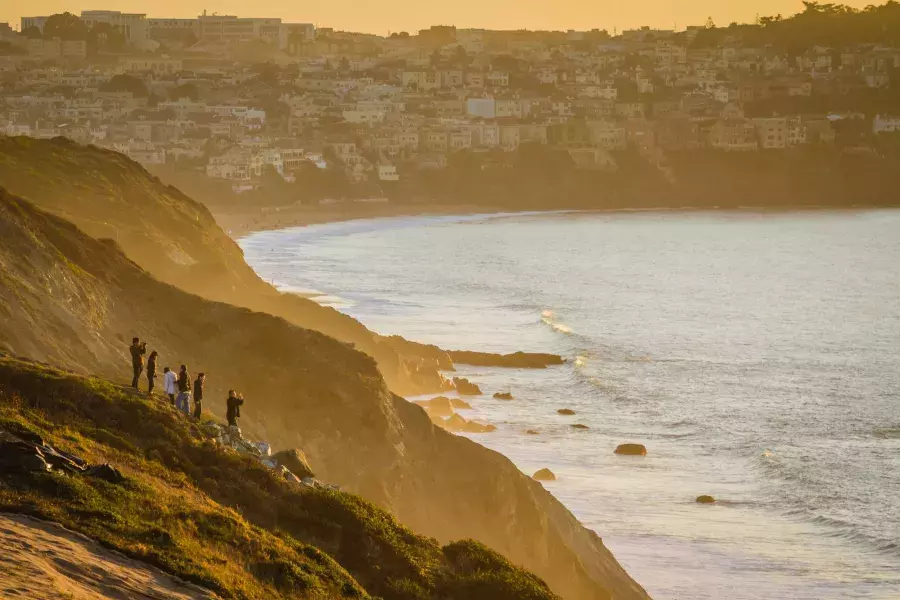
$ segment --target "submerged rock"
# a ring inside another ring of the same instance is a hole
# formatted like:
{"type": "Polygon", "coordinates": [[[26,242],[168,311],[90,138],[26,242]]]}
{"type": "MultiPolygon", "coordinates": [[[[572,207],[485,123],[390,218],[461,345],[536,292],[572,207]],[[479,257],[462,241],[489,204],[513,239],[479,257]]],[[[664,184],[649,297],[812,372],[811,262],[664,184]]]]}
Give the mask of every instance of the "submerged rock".
{"type": "Polygon", "coordinates": [[[716,500],[713,496],[707,495],[701,495],[696,498],[696,503],[707,504],[711,504],[716,502],[716,500]]]}
{"type": "Polygon", "coordinates": [[[574,415],[576,414],[574,410],[566,408],[562,409],[557,410],[557,413],[561,415],[568,416],[574,415]]]}
{"type": "Polygon", "coordinates": [[[539,432],[536,430],[530,429],[525,432],[528,435],[539,435],[539,432]]]}
{"type": "Polygon", "coordinates": [[[482,393],[481,389],[475,384],[469,381],[468,379],[459,377],[454,377],[453,382],[459,394],[464,395],[481,395],[482,393]]]}
{"type": "Polygon", "coordinates": [[[512,394],[508,392],[504,392],[502,393],[498,392],[493,394],[493,398],[495,399],[502,400],[513,400],[514,398],[512,394]]]}
{"type": "Polygon", "coordinates": [[[300,479],[308,478],[314,478],[315,476],[303,451],[298,449],[291,449],[282,451],[274,454],[271,458],[274,462],[290,471],[293,475],[300,479]]]}
{"type": "Polygon", "coordinates": [[[545,468],[539,470],[532,476],[534,480],[543,481],[555,481],[556,477],[554,473],[550,470],[545,468]]]}
{"type": "Polygon", "coordinates": [[[618,446],[615,451],[616,454],[634,456],[642,456],[647,454],[647,450],[645,446],[641,444],[630,443],[626,443],[618,446]]]}
{"type": "Polygon", "coordinates": [[[574,429],[585,430],[589,429],[589,426],[582,424],[573,424],[569,426],[574,429]]]}

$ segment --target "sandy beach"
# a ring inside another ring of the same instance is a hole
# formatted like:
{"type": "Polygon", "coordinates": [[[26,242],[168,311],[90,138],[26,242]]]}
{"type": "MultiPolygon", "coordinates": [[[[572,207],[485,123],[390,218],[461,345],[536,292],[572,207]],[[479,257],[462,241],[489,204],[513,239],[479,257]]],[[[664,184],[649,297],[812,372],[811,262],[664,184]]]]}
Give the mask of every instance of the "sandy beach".
{"type": "Polygon", "coordinates": [[[236,239],[254,232],[350,220],[410,216],[482,214],[493,214],[510,210],[497,207],[460,204],[448,205],[422,204],[405,204],[348,202],[336,205],[275,208],[271,207],[241,207],[208,206],[218,224],[232,237],[236,239]]]}

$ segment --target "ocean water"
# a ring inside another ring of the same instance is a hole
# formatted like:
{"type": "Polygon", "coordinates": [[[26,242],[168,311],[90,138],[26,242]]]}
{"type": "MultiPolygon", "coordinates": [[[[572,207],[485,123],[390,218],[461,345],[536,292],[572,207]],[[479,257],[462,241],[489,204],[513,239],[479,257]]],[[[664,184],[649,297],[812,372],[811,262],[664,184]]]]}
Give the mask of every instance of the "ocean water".
{"type": "Polygon", "coordinates": [[[633,577],[656,599],[900,599],[900,211],[779,213],[574,213],[389,219],[349,222],[255,234],[240,241],[249,262],[263,277],[288,290],[309,292],[380,332],[454,348],[504,352],[519,350],[555,352],[568,358],[564,366],[532,371],[462,367],[461,371],[485,390],[463,415],[497,425],[497,432],[470,436],[513,460],[526,474],[549,466],[559,479],[545,484],[585,525],[596,530],[633,577]],[[647,457],[616,457],[614,448],[625,441],[646,444],[647,457]],[[707,507],[693,502],[699,494],[713,494],[720,502],[707,507]],[[512,391],[513,401],[492,400],[495,391],[512,391]],[[577,411],[572,418],[556,414],[563,406],[577,411]],[[588,425],[588,430],[572,430],[573,422],[588,425]]]}

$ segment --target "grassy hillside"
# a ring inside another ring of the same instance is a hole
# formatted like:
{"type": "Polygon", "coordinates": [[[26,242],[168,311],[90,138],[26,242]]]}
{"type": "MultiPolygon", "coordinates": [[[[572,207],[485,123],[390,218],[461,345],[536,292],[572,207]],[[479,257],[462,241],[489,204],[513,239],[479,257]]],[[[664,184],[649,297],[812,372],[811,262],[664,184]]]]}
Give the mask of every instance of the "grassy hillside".
{"type": "Polygon", "coordinates": [[[187,364],[193,372],[204,371],[209,374],[206,408],[222,415],[227,388],[241,389],[247,397],[241,424],[254,438],[268,440],[277,450],[301,447],[321,477],[361,496],[394,514],[405,526],[446,543],[464,536],[476,539],[544,578],[555,592],[569,599],[646,598],[645,593],[621,568],[596,534],[586,529],[538,483],[518,471],[508,459],[466,439],[436,429],[422,409],[389,392],[372,358],[320,333],[294,326],[280,318],[200,298],[158,281],[126,258],[113,243],[95,240],[62,219],[39,210],[27,202],[0,189],[0,350],[98,374],[122,383],[131,380],[127,345],[132,335],[138,335],[160,354],[160,366],[187,364]]]}
{"type": "Polygon", "coordinates": [[[407,600],[431,598],[505,600],[556,598],[541,581],[476,542],[464,541],[440,547],[434,540],[415,535],[382,510],[351,494],[288,483],[254,459],[218,447],[195,425],[159,399],[148,399],[99,379],[87,379],[44,366],[0,356],[0,431],[13,434],[25,431],[39,434],[49,444],[94,463],[112,463],[128,477],[124,484],[113,484],[102,479],[61,473],[0,473],[0,511],[24,513],[58,522],[120,551],[229,598],[368,598],[372,595],[407,600]]]}
{"type": "Polygon", "coordinates": [[[434,350],[378,336],[353,319],[333,309],[294,295],[280,293],[258,277],[244,261],[240,248],[217,225],[208,210],[173,187],[165,185],[138,164],[121,154],[99,148],[80,146],[64,138],[48,140],[0,136],[0,186],[73,223],[92,237],[116,241],[128,257],[160,280],[202,297],[280,316],[297,325],[313,329],[354,345],[374,358],[392,389],[402,394],[441,390],[434,350]]]}

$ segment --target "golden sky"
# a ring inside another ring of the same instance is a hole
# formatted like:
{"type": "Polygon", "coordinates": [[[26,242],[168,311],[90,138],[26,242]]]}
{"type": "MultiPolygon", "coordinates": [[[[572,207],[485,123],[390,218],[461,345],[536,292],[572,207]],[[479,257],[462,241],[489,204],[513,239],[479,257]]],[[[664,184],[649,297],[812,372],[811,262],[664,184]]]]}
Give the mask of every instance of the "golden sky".
{"type": "MultiPolygon", "coordinates": [[[[491,29],[606,29],[610,31],[646,25],[663,28],[682,27],[689,24],[702,26],[710,15],[717,25],[726,25],[732,21],[747,22],[754,21],[757,15],[791,14],[803,8],[800,0],[686,0],[679,2],[668,0],[324,0],[216,0],[100,0],[86,3],[61,0],[0,0],[0,20],[17,27],[23,15],[44,15],[67,10],[77,14],[84,9],[107,9],[128,12],[144,12],[151,17],[195,17],[205,9],[210,13],[235,14],[239,16],[279,17],[292,22],[308,22],[337,29],[385,34],[391,31],[415,31],[433,24],[451,24],[461,27],[475,27],[491,29]]],[[[848,4],[859,7],[872,3],[868,0],[849,0],[848,4]]]]}

